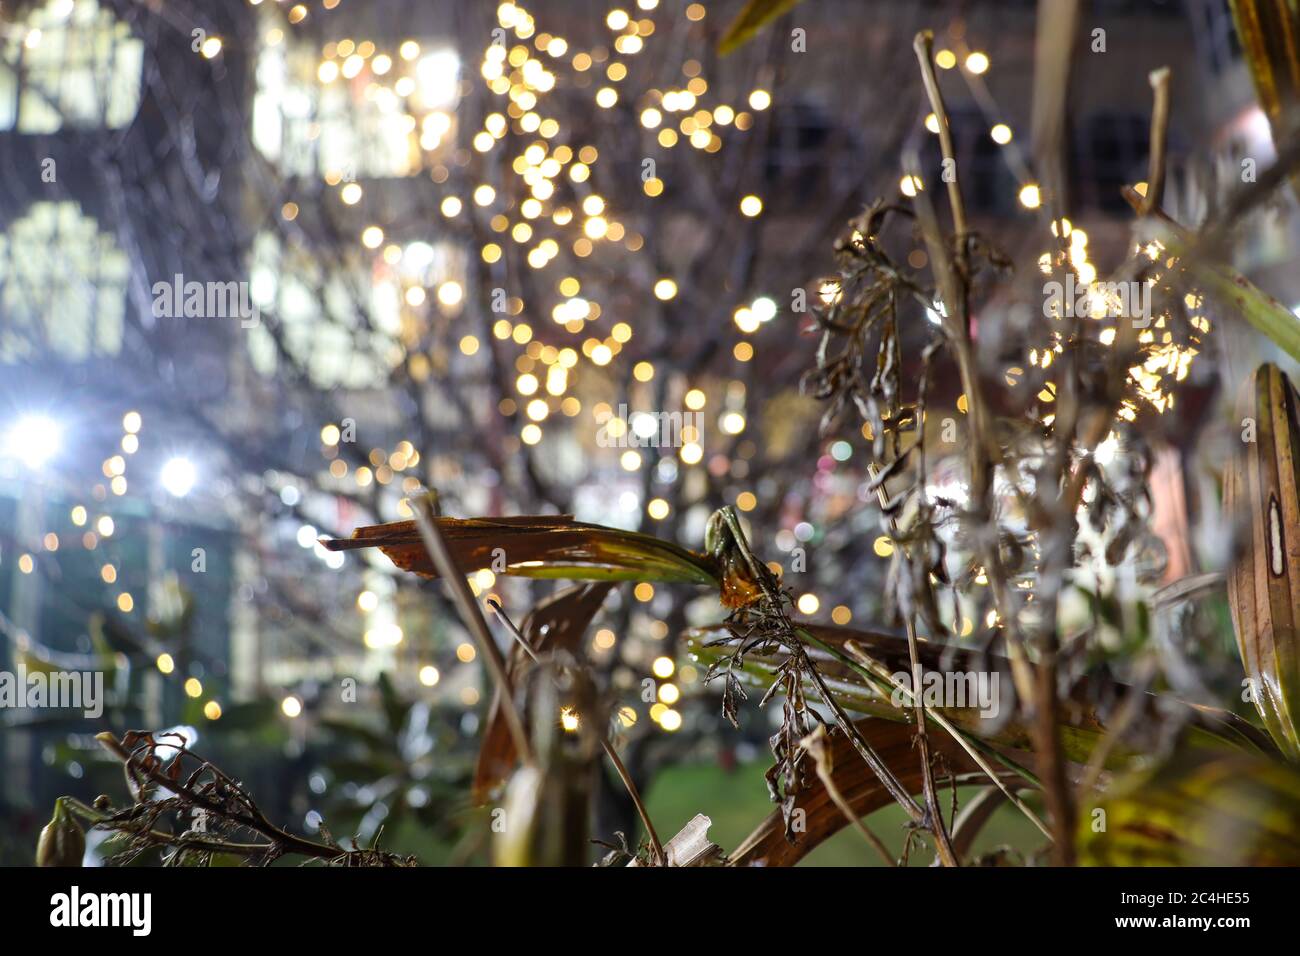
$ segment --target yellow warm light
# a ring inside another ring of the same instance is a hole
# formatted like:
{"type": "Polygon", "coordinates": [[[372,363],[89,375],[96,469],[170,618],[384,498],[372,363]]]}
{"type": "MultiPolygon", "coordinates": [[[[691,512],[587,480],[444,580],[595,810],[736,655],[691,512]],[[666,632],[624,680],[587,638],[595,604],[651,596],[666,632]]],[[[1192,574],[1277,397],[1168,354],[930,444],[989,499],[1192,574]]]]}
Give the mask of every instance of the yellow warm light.
{"type": "Polygon", "coordinates": [[[442,305],[453,306],[461,302],[463,297],[463,289],[459,283],[454,281],[448,281],[441,284],[438,289],[437,296],[442,305]]]}
{"type": "Polygon", "coordinates": [[[738,328],[744,333],[749,334],[754,332],[760,327],[760,320],[750,308],[744,307],[736,308],[733,319],[738,328]]]}

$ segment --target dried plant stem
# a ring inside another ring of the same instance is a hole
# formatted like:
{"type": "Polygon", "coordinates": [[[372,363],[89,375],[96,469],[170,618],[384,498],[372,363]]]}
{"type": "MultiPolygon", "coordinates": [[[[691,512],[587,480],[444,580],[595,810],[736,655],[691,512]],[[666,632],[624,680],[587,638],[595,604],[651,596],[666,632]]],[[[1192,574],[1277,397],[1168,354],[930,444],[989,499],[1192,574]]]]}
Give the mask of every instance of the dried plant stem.
{"type": "MultiPolygon", "coordinates": [[[[633,779],[610,742],[602,736],[600,740],[601,745],[610,760],[629,795],[645,828],[652,847],[657,865],[666,865],[666,857],[659,837],[633,779]]],[[[514,623],[510,619],[499,602],[489,598],[488,605],[500,619],[517,643],[535,664],[541,663],[538,656],[514,623]]]]}
{"type": "MultiPolygon", "coordinates": [[[[1057,628],[1059,594],[1073,565],[1076,514],[1088,472],[1083,466],[1071,468],[1071,452],[1079,425],[1076,351],[1071,347],[1064,356],[1056,406],[1058,411],[1053,427],[1056,445],[1040,467],[1036,482],[1041,556],[1035,595],[1040,604],[1040,620],[1032,635],[1037,656],[1035,664],[1035,691],[1030,728],[1038,763],[1038,770],[1055,837],[1053,852],[1055,864],[1068,867],[1074,863],[1074,807],[1060,735],[1058,671],[1059,638],[1057,628]]],[[[1115,412],[1110,407],[1103,413],[1091,415],[1084,423],[1085,434],[1079,436],[1079,445],[1092,449],[1105,437],[1115,412]]]]}
{"type": "Polygon", "coordinates": [[[1006,799],[1007,790],[994,787],[986,787],[964,804],[953,825],[953,837],[955,846],[959,853],[965,856],[970,852],[979,833],[1006,799]]]}
{"type": "MultiPolygon", "coordinates": [[[[1060,487],[1055,500],[1043,500],[1045,523],[1039,595],[1042,619],[1038,632],[1037,691],[1035,701],[1033,731],[1046,802],[1057,837],[1052,854],[1057,865],[1074,864],[1073,832],[1076,807],[1060,738],[1057,669],[1059,645],[1056,623],[1059,594],[1073,561],[1074,527],[1073,516],[1079,505],[1087,474],[1084,468],[1069,469],[1071,450],[1081,423],[1077,393],[1078,361],[1072,348],[1062,363],[1062,375],[1057,397],[1056,447],[1044,465],[1036,486],[1040,489],[1060,487]]],[[[1144,216],[1158,214],[1165,177],[1165,151],[1169,113],[1169,71],[1163,68],[1150,75],[1154,97],[1147,192],[1138,211],[1144,216]]],[[[1107,409],[1106,414],[1095,414],[1082,422],[1084,434],[1078,437],[1083,448],[1094,448],[1109,429],[1114,409],[1107,409]]],[[[1078,317],[1073,337],[1078,338],[1078,317]]]]}
{"type": "MultiPolygon", "coordinates": [[[[817,688],[819,695],[831,710],[839,727],[846,735],[858,753],[880,780],[890,794],[904,809],[915,824],[926,826],[926,814],[875,752],[842,708],[806,654],[801,644],[797,644],[797,653],[803,656],[808,666],[807,671],[817,688]]],[[[945,860],[945,865],[956,865],[956,859],[945,860]]]]}
{"type": "MultiPolygon", "coordinates": [[[[235,843],[196,836],[179,835],[157,830],[142,831],[130,831],[134,838],[148,840],[155,845],[175,847],[179,849],[228,854],[247,857],[261,856],[275,849],[274,843],[235,843]]],[[[102,825],[114,822],[114,815],[96,810],[73,797],[62,797],[65,807],[90,826],[102,825]]],[[[322,852],[311,855],[336,857],[340,854],[338,850],[321,845],[322,852]]]]}
{"type": "Polygon", "coordinates": [[[862,676],[874,676],[905,695],[912,703],[914,708],[948,732],[1006,797],[1015,806],[1048,838],[1052,839],[1052,833],[1030,808],[1007,788],[999,775],[963,733],[942,714],[932,710],[924,710],[921,700],[909,689],[895,680],[885,665],[873,657],[856,641],[850,640],[845,642],[845,651],[871,673],[862,676]]]}
{"type": "Polygon", "coordinates": [[[1074,804],[1069,786],[1059,732],[1058,720],[1059,704],[1057,689],[1057,655],[1054,624],[1049,639],[1052,646],[1044,651],[1037,664],[1038,692],[1034,714],[1035,741],[1039,758],[1039,774],[1044,784],[1044,794],[1054,832],[1053,852],[1056,865],[1071,867],[1074,863],[1074,804]]]}
{"type": "MultiPolygon", "coordinates": [[[[129,749],[111,733],[103,732],[95,737],[104,748],[122,761],[129,780],[142,778],[152,784],[183,799],[189,806],[199,809],[217,819],[223,819],[265,837],[269,844],[260,847],[260,852],[281,855],[288,853],[323,859],[335,859],[343,855],[346,851],[300,837],[273,824],[256,805],[243,787],[210,762],[203,761],[187,782],[174,780],[161,771],[161,762],[142,759],[140,755],[142,748],[129,749]],[[238,794],[247,812],[231,809],[218,800],[194,789],[191,783],[205,770],[230,791],[238,794]]],[[[160,836],[175,846],[177,837],[150,830],[148,836],[151,842],[158,842],[160,836]]],[[[170,746],[177,751],[176,761],[185,755],[200,760],[180,743],[170,746]]],[[[253,855],[253,844],[232,844],[241,849],[230,851],[253,855]]],[[[145,756],[152,757],[152,752],[145,750],[145,756]]],[[[85,808],[90,813],[98,812],[85,808]]]]}
{"type": "MultiPolygon", "coordinates": [[[[950,838],[945,825],[934,782],[926,720],[926,709],[922,700],[916,697],[915,702],[917,735],[916,740],[920,754],[922,774],[922,788],[926,809],[937,845],[945,847],[945,854],[955,860],[957,856],[952,847],[950,838]]],[[[921,688],[923,673],[919,658],[915,628],[915,616],[910,613],[906,617],[906,629],[913,683],[914,687],[921,688]]],[[[924,443],[918,443],[920,448],[919,483],[923,490],[925,481],[924,443]]],[[[887,503],[887,495],[883,483],[877,486],[877,495],[883,510],[887,503]]],[[[890,516],[889,525],[891,533],[896,536],[898,529],[896,520],[890,516]]],[[[878,470],[874,463],[868,467],[869,476],[875,480],[878,470]]],[[[923,417],[923,399],[917,412],[919,419],[923,417]]]]}
{"type": "Polygon", "coordinates": [[[1079,21],[1080,0],[1039,0],[1036,20],[1031,131],[1033,162],[1044,188],[1043,203],[1053,221],[1064,216],[1067,189],[1066,144],[1069,125],[1068,102],[1079,21]]]}
{"type": "Polygon", "coordinates": [[[945,176],[957,242],[959,260],[965,258],[965,241],[968,231],[963,199],[959,182],[959,176],[949,122],[932,59],[933,33],[925,29],[916,35],[913,46],[921,66],[923,83],[937,121],[940,143],[945,163],[945,176]]]}
{"type": "MultiPolygon", "coordinates": [[[[948,185],[958,237],[956,262],[944,239],[927,192],[917,189],[914,204],[940,292],[947,309],[942,325],[954,356],[967,403],[972,440],[970,444],[970,484],[971,518],[976,528],[985,529],[992,520],[994,510],[992,501],[994,462],[989,452],[991,436],[990,415],[979,376],[970,329],[964,212],[947,112],[939,87],[932,58],[932,34],[924,30],[916,36],[914,44],[929,102],[939,124],[941,149],[954,174],[948,185]]],[[[1035,687],[1013,612],[1014,607],[998,554],[996,537],[980,533],[977,547],[1003,621],[1003,629],[1017,694],[1027,707],[1032,706],[1035,687]]]]}
{"type": "Polygon", "coordinates": [[[519,646],[536,665],[541,663],[536,653],[514,623],[509,618],[501,604],[493,597],[489,597],[485,602],[491,610],[495,613],[519,646]]]}
{"type": "Polygon", "coordinates": [[[1151,125],[1147,188],[1140,214],[1146,216],[1152,211],[1160,208],[1163,196],[1165,177],[1165,160],[1170,104],[1170,92],[1169,87],[1170,71],[1167,65],[1152,72],[1149,79],[1154,95],[1153,111],[1151,125]]]}
{"type": "MultiPolygon", "coordinates": [[[[926,725],[926,709],[920,697],[916,695],[913,700],[916,722],[916,741],[921,761],[923,794],[932,832],[938,845],[943,846],[948,856],[957,861],[944,820],[934,783],[929,742],[926,725]]],[[[914,621],[909,615],[906,626],[913,686],[921,688],[923,674],[918,655],[914,621]]]]}
{"type": "Polygon", "coordinates": [[[880,855],[887,866],[896,866],[897,862],[881,839],[866,825],[844,797],[834,781],[830,755],[826,746],[826,735],[823,727],[819,725],[814,732],[800,742],[800,746],[813,757],[817,774],[832,801],[849,822],[880,855]]]}
{"type": "Polygon", "coordinates": [[[431,505],[426,499],[414,503],[413,513],[422,541],[439,574],[447,584],[463,621],[486,659],[501,696],[502,708],[518,754],[525,764],[533,764],[533,751],[521,716],[517,707],[504,658],[492,637],[461,569],[457,567],[443,538],[431,516],[431,505]]]}
{"type": "Polygon", "coordinates": [[[601,744],[606,754],[614,766],[635,807],[649,838],[656,864],[662,866],[667,865],[667,858],[662,844],[645,805],[634,782],[614,747],[602,736],[601,744]]]}
{"type": "MultiPolygon", "coordinates": [[[[721,510],[723,519],[742,560],[762,591],[765,603],[776,612],[783,633],[782,639],[792,656],[796,658],[800,673],[806,674],[816,687],[818,694],[832,713],[838,726],[887,791],[902,807],[914,824],[926,827],[926,814],[866,740],[838,702],[807,653],[801,634],[806,638],[807,632],[796,629],[785,614],[781,604],[781,595],[775,591],[769,582],[770,574],[753,553],[735,511],[728,507],[721,510]]],[[[940,859],[947,865],[954,866],[958,863],[946,844],[939,844],[940,859]]]]}

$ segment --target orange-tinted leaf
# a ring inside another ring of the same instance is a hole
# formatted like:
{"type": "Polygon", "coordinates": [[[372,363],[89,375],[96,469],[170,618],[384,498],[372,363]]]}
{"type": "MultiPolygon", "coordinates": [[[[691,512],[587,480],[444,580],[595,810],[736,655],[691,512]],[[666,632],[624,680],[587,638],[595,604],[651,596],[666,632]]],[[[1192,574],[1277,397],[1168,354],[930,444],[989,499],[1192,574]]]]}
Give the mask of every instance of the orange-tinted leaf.
{"type": "MultiPolygon", "coordinates": [[[[813,779],[795,798],[795,810],[804,810],[803,831],[794,833],[794,843],[787,842],[785,821],[780,809],[774,810],[728,858],[731,866],[792,866],[848,823],[820,780],[813,779]]],[[[837,729],[829,734],[833,783],[858,817],[894,802],[878,778],[855,751],[851,742],[837,729]]],[[[915,726],[875,718],[856,720],[855,726],[910,794],[920,793],[922,785],[921,765],[913,744],[915,726]]],[[[947,734],[930,734],[930,746],[960,782],[976,783],[988,780],[968,754],[947,734]]],[[[1013,771],[1005,771],[1008,780],[1013,779],[1013,771]]]]}
{"type": "MultiPolygon", "coordinates": [[[[457,519],[443,517],[435,519],[457,565],[466,569],[492,568],[500,573],[527,577],[583,580],[685,582],[717,586],[718,572],[715,563],[705,556],[653,536],[575,521],[571,515],[457,519]]],[[[322,541],[326,548],[337,552],[377,546],[400,568],[429,577],[438,576],[413,520],[355,529],[352,538],[322,541]]]]}

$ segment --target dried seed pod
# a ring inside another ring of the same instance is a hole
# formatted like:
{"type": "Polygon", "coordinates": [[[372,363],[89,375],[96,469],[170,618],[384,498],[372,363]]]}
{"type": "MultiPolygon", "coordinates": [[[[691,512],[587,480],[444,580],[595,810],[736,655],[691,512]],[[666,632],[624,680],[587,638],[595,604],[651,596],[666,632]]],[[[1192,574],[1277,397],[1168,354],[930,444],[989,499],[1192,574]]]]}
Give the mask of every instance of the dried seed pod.
{"type": "Polygon", "coordinates": [[[1254,702],[1271,737],[1293,759],[1300,759],[1300,582],[1300,442],[1299,396],[1285,375],[1271,363],[1257,369],[1240,399],[1239,414],[1243,422],[1244,451],[1236,457],[1225,476],[1225,506],[1244,533],[1228,577],[1229,598],[1236,637],[1254,702]]]}
{"type": "Polygon", "coordinates": [[[84,832],[66,808],[61,797],[56,802],[52,819],[42,830],[38,840],[35,860],[37,867],[80,867],[85,853],[86,843],[84,832]]]}

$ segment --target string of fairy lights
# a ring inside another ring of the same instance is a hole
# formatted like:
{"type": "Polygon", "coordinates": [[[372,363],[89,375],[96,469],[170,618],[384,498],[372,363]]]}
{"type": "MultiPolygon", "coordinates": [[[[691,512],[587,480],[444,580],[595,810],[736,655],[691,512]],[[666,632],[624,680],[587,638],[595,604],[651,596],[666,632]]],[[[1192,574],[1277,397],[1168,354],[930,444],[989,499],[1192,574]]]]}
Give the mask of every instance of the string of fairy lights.
{"type": "MultiPolygon", "coordinates": [[[[593,189],[593,171],[602,158],[596,145],[570,141],[560,117],[548,114],[547,99],[563,78],[592,77],[592,101],[596,110],[610,110],[627,97],[637,98],[639,123],[665,151],[685,144],[711,154],[723,149],[726,129],[741,134],[753,127],[754,113],[771,107],[771,93],[753,88],[741,109],[724,102],[708,103],[709,85],[697,60],[683,63],[681,85],[629,93],[627,59],[644,51],[655,33],[657,0],[637,0],[637,15],[615,7],[605,17],[613,49],[575,50],[564,37],[538,31],[534,17],[519,4],[503,3],[496,10],[497,25],[513,34],[515,43],[490,42],[478,66],[481,79],[503,105],[486,113],[479,129],[466,136],[474,152],[486,156],[521,138],[526,144],[507,162],[513,185],[481,181],[461,195],[448,191],[437,207],[447,221],[480,215],[494,237],[476,250],[488,267],[507,260],[507,242],[520,246],[526,266],[541,273],[554,266],[563,245],[576,261],[616,247],[633,254],[644,249],[644,237],[624,221],[612,200],[593,189]]],[[[564,275],[554,282],[556,298],[549,311],[556,328],[582,340],[566,346],[540,342],[520,297],[510,297],[507,316],[495,320],[490,331],[497,340],[516,345],[514,395],[501,399],[499,413],[522,417],[518,439],[527,446],[542,442],[550,417],[576,418],[584,409],[574,390],[584,360],[598,369],[614,362],[635,333],[631,321],[614,322],[605,333],[594,333],[604,309],[576,275],[564,275]]],[[[315,76],[322,85],[369,76],[365,97],[395,111],[411,104],[427,54],[414,39],[403,40],[389,53],[369,41],[345,39],[324,44],[315,76]]],[[[432,162],[458,121],[443,108],[409,113],[405,125],[432,162]]],[[[352,471],[356,485],[387,484],[420,461],[405,442],[392,455],[375,448],[367,465],[352,471]]],[[[764,297],[736,309],[736,326],[743,335],[752,334],[777,314],[774,300],[764,297]]],[[[723,434],[734,437],[744,432],[743,386],[733,382],[718,424],[723,434]]],[[[667,731],[680,727],[680,715],[669,706],[680,696],[675,684],[663,682],[650,716],[667,731]]],[[[321,430],[322,448],[333,478],[347,478],[349,466],[339,455],[339,428],[331,422],[321,430]]],[[[403,252],[377,223],[360,230],[361,246],[396,261],[403,252]]],[[[591,416],[615,438],[638,425],[618,417],[607,402],[596,402],[591,416]]],[[[703,436],[687,425],[678,457],[687,468],[705,462],[703,436]]],[[[456,279],[447,279],[431,291],[439,304],[449,309],[459,308],[466,292],[456,279]]],[[[364,202],[363,186],[326,173],[345,206],[364,202]]],[[[396,624],[366,633],[367,646],[393,646],[403,638],[396,624]]],[[[483,568],[468,578],[476,595],[491,597],[496,576],[483,568]]],[[[736,202],[739,216],[755,219],[764,211],[761,197],[747,193],[736,202]]],[[[653,296],[666,303],[679,295],[675,279],[664,275],[653,283],[653,296]]],[[[651,520],[666,520],[672,508],[666,499],[654,496],[643,504],[651,520]]],[[[430,291],[414,283],[403,290],[402,300],[413,309],[425,305],[430,291]]],[[[702,411],[709,401],[704,390],[694,386],[683,395],[687,410],[702,411]]],[[[642,360],[631,369],[637,383],[651,382],[657,372],[652,362],[642,360]]],[[[631,472],[644,466],[640,453],[630,448],[619,455],[620,466],[631,472]]],[[[665,182],[651,175],[640,183],[646,197],[664,196],[665,182]]],[[[475,356],[483,344],[471,333],[459,338],[459,351],[475,356]]],[[[655,588],[646,582],[632,590],[636,602],[653,601],[655,588]]],[[[732,351],[739,362],[753,359],[753,345],[741,340],[732,351]]],[[[707,16],[703,4],[690,4],[682,13],[691,22],[707,16]]],[[[736,502],[745,511],[758,504],[753,492],[742,492],[736,502]]],[[[457,647],[457,659],[466,664],[475,659],[472,645],[457,647]]],[[[411,495],[421,485],[409,474],[402,479],[402,491],[411,495]]],[[[410,503],[405,497],[396,504],[399,516],[410,517],[410,503]]],[[[694,668],[683,668],[684,679],[695,680],[694,668]]],[[[364,592],[357,603],[363,609],[370,592],[364,592]]]]}

